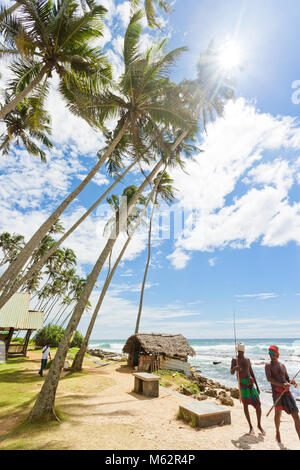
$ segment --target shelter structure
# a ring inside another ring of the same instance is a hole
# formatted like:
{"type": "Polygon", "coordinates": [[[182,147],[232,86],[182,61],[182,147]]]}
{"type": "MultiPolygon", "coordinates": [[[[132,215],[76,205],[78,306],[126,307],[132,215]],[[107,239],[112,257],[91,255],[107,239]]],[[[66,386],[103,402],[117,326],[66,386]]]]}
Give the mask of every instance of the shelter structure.
{"type": "Polygon", "coordinates": [[[145,372],[161,369],[169,369],[183,372],[190,377],[191,373],[190,366],[188,362],[188,356],[194,356],[195,352],[185,337],[180,334],[176,335],[160,334],[150,333],[152,334],[135,334],[130,337],[123,348],[123,352],[128,354],[128,366],[135,367],[138,371],[145,372]]]}
{"type": "Polygon", "coordinates": [[[4,341],[5,345],[5,351],[6,357],[17,356],[26,356],[28,346],[31,335],[33,331],[43,328],[43,317],[44,315],[42,311],[29,310],[30,302],[30,294],[26,293],[16,292],[0,310],[0,341],[4,341]],[[26,331],[23,343],[12,344],[12,339],[14,332],[22,331],[26,331]]]}

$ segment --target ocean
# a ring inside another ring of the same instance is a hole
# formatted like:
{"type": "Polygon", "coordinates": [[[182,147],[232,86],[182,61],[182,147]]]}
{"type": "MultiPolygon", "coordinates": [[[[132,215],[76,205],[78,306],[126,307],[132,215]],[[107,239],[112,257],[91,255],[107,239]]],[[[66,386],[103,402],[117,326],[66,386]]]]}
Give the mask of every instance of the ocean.
{"type": "MultiPolygon", "coordinates": [[[[270,345],[275,344],[279,347],[280,355],[280,361],[285,364],[291,379],[300,368],[300,339],[275,339],[238,339],[245,344],[246,348],[245,355],[252,361],[252,367],[261,390],[261,395],[262,401],[269,404],[273,401],[270,394],[271,388],[265,377],[265,363],[269,360],[268,349],[270,345]]],[[[189,341],[197,355],[189,358],[190,364],[204,376],[217,381],[224,385],[233,387],[237,387],[236,376],[231,376],[230,371],[231,360],[234,355],[234,345],[233,340],[227,339],[190,339],[189,341]],[[212,364],[217,361],[220,364],[212,364]]],[[[121,353],[126,340],[91,340],[88,347],[121,353]]],[[[291,387],[292,394],[300,401],[300,373],[298,377],[299,384],[298,388],[291,387]]]]}

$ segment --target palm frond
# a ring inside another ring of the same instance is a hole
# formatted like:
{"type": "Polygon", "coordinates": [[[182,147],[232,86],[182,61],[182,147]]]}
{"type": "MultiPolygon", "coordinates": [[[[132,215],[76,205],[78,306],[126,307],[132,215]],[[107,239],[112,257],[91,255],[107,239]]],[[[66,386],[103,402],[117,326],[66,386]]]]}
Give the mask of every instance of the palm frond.
{"type": "Polygon", "coordinates": [[[131,18],[128,26],[125,33],[124,39],[123,54],[123,58],[125,66],[125,74],[127,67],[139,58],[139,43],[142,30],[142,27],[140,22],[143,17],[143,13],[142,10],[138,10],[133,14],[131,18]]]}
{"type": "Polygon", "coordinates": [[[8,89],[15,94],[19,93],[36,77],[43,67],[43,63],[37,61],[33,59],[20,59],[12,63],[10,67],[13,73],[13,78],[9,81],[8,85],[8,89]]]}

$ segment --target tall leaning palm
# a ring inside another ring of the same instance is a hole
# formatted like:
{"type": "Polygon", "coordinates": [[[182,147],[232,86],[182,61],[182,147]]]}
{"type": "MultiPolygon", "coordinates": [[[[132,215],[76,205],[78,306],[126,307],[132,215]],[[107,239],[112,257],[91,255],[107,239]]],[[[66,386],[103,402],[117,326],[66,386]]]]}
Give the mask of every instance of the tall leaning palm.
{"type": "Polygon", "coordinates": [[[35,247],[54,222],[89,182],[102,165],[106,161],[122,140],[129,133],[135,142],[139,142],[140,133],[147,119],[157,124],[164,123],[165,127],[175,123],[179,126],[186,127],[192,125],[190,114],[184,108],[180,109],[178,103],[166,98],[172,95],[165,93],[169,89],[173,89],[174,85],[170,83],[167,77],[170,68],[184,49],[180,48],[165,54],[161,53],[165,42],[160,43],[158,48],[151,47],[145,54],[139,53],[139,42],[142,30],[141,21],[143,14],[140,10],[132,16],[124,38],[124,73],[118,84],[118,95],[111,91],[94,94],[86,82],[80,93],[71,79],[66,86],[62,88],[71,110],[93,123],[102,123],[104,118],[113,117],[120,117],[110,143],[100,157],[97,163],[84,180],[60,205],[35,233],[15,262],[7,270],[0,279],[0,290],[9,281],[11,282],[17,275],[35,247]]]}
{"type": "Polygon", "coordinates": [[[175,200],[174,191],[172,187],[173,181],[165,171],[164,173],[159,173],[154,180],[154,184],[156,187],[155,192],[153,198],[151,214],[149,222],[148,239],[148,252],[144,275],[142,284],[140,297],[139,308],[136,322],[135,333],[136,335],[139,331],[139,328],[142,311],[143,303],[144,293],[148,271],[150,262],[151,254],[151,243],[152,227],[153,219],[155,208],[158,204],[158,199],[160,196],[162,200],[168,204],[170,204],[175,200]]]}
{"type": "Polygon", "coordinates": [[[48,0],[19,0],[20,5],[17,16],[7,16],[1,23],[1,30],[5,43],[0,52],[1,56],[10,55],[15,55],[19,57],[11,66],[14,76],[10,83],[10,90],[14,97],[0,108],[0,120],[13,109],[41,83],[45,83],[55,70],[60,78],[60,87],[70,76],[77,80],[81,77],[87,77],[96,83],[94,79],[98,78],[98,84],[110,78],[110,69],[102,53],[91,46],[91,41],[102,35],[103,19],[106,9],[100,5],[93,4],[93,9],[80,15],[78,2],[71,0],[59,0],[55,2],[48,0]]]}
{"type": "Polygon", "coordinates": [[[99,256],[92,270],[89,275],[85,286],[70,319],[51,366],[49,372],[35,403],[28,417],[29,421],[35,421],[41,419],[51,419],[56,418],[54,407],[56,392],[61,372],[67,353],[72,335],[76,329],[89,300],[90,295],[95,285],[99,275],[106,261],[114,246],[118,234],[122,229],[127,220],[127,216],[132,214],[135,205],[145,189],[153,180],[161,168],[165,171],[169,161],[172,157],[179,143],[175,142],[170,148],[166,145],[168,156],[167,161],[163,158],[157,163],[135,193],[127,207],[126,217],[120,217],[118,225],[114,224],[111,234],[99,256]]]}
{"type": "MultiPolygon", "coordinates": [[[[143,210],[147,204],[146,198],[142,196],[138,198],[136,207],[133,214],[128,214],[126,226],[124,225],[123,229],[127,234],[129,236],[118,257],[111,271],[111,265],[112,249],[109,256],[109,265],[107,275],[97,303],[81,346],[74,359],[72,366],[72,371],[80,371],[82,367],[84,356],[88,346],[91,334],[101,306],[114,273],[127,247],[135,229],[136,221],[139,220],[139,224],[142,219],[143,210]]],[[[120,210],[120,204],[118,196],[114,195],[106,200],[111,206],[114,212],[113,216],[107,223],[105,229],[105,233],[109,227],[111,227],[115,220],[118,222],[120,210]]],[[[127,198],[128,203],[132,198],[138,189],[133,185],[126,188],[123,192],[122,196],[127,198]]]]}
{"type": "Polygon", "coordinates": [[[28,153],[40,157],[41,161],[46,161],[46,152],[38,145],[39,143],[51,150],[53,146],[48,136],[51,135],[50,116],[45,109],[43,109],[40,99],[36,96],[30,96],[32,97],[26,98],[4,117],[3,122],[6,126],[6,130],[0,137],[0,152],[2,151],[3,155],[7,154],[9,151],[13,142],[14,142],[18,145],[23,144],[28,153]]]}

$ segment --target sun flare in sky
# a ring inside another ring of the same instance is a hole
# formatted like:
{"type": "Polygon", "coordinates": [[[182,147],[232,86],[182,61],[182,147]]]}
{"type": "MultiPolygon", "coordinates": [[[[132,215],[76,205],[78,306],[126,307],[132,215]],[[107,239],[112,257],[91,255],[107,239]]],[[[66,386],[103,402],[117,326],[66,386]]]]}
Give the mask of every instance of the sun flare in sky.
{"type": "Polygon", "coordinates": [[[237,67],[241,64],[241,51],[239,46],[236,41],[232,40],[228,40],[220,49],[219,58],[220,64],[223,69],[231,69],[237,67]]]}

